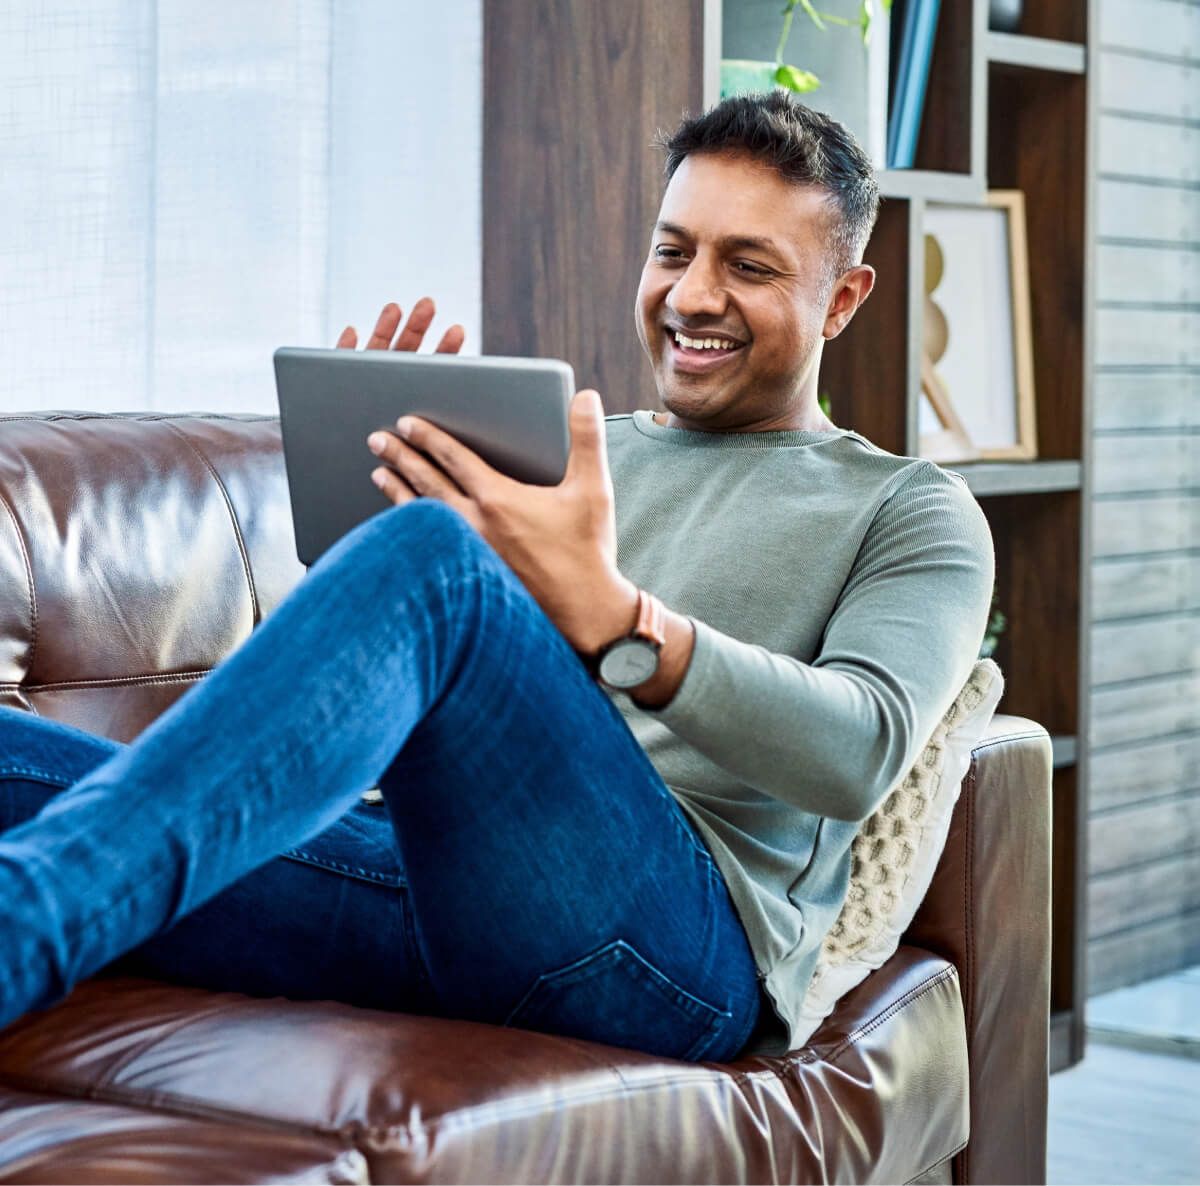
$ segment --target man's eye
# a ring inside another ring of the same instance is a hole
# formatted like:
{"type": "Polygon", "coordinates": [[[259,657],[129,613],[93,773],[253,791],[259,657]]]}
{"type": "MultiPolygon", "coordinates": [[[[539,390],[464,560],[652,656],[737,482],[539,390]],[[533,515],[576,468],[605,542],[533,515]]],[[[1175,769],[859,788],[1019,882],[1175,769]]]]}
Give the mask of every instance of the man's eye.
{"type": "Polygon", "coordinates": [[[655,248],[655,256],[659,261],[668,262],[682,259],[683,253],[679,248],[666,246],[659,246],[655,248]]]}
{"type": "Polygon", "coordinates": [[[747,275],[766,277],[771,273],[765,268],[747,261],[736,261],[734,265],[735,269],[747,275]]]}

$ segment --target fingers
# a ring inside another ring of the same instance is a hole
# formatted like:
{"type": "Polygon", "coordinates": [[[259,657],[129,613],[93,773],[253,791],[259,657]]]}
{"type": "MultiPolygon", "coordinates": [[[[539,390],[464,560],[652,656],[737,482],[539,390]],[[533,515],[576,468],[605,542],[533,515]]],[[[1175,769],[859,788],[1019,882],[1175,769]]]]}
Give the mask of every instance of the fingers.
{"type": "Polygon", "coordinates": [[[446,331],[435,350],[438,353],[457,353],[461,350],[465,340],[466,332],[463,326],[459,324],[454,324],[446,331]]]}
{"type": "Polygon", "coordinates": [[[397,424],[397,434],[415,450],[426,456],[439,471],[446,475],[470,498],[478,500],[488,494],[496,484],[507,480],[472,451],[446,432],[427,421],[416,417],[402,417],[397,424]]]}
{"type": "Polygon", "coordinates": [[[366,349],[388,349],[399,325],[402,314],[399,306],[390,301],[382,310],[370,337],[366,344],[366,349]]]}
{"type": "Polygon", "coordinates": [[[417,498],[416,493],[392,470],[382,466],[373,470],[371,474],[371,480],[394,505],[404,505],[417,498]]]}
{"type": "Polygon", "coordinates": [[[428,297],[423,297],[415,304],[403,329],[393,345],[394,350],[415,352],[420,346],[436,312],[433,300],[428,297]]]}
{"type": "Polygon", "coordinates": [[[571,404],[569,414],[569,426],[571,445],[564,482],[597,480],[610,485],[606,444],[606,430],[601,398],[595,390],[586,389],[577,393],[571,404]]]}
{"type": "Polygon", "coordinates": [[[442,468],[416,448],[390,433],[379,431],[368,436],[368,448],[392,469],[373,471],[372,479],[390,498],[395,488],[392,478],[396,480],[414,495],[435,498],[465,512],[467,502],[462,490],[442,468]]]}
{"type": "MultiPolygon", "coordinates": [[[[436,314],[435,302],[427,296],[418,300],[398,336],[397,332],[403,317],[401,308],[393,301],[385,305],[366,344],[365,349],[392,349],[404,352],[414,352],[419,349],[436,314]]],[[[466,337],[464,328],[457,324],[450,327],[443,335],[435,351],[441,353],[459,353],[466,337]]],[[[353,327],[346,327],[336,344],[338,348],[354,348],[357,344],[357,335],[353,327]]]]}

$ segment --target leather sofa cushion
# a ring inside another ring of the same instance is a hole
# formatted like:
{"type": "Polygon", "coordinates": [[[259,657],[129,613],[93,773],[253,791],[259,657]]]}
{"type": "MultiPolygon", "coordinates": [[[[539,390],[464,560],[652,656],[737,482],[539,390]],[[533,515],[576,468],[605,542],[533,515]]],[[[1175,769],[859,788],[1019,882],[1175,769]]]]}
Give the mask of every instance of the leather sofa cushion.
{"type": "Polygon", "coordinates": [[[69,1183],[79,1186],[95,1183],[154,1183],[159,1184],[293,1182],[343,1184],[368,1182],[366,1161],[345,1139],[260,1125],[231,1125],[227,1119],[202,1119],[90,1101],[67,1099],[0,1088],[0,1183],[69,1183]]]}
{"type": "Polygon", "coordinates": [[[898,1181],[945,1162],[967,1138],[967,1067],[961,997],[954,967],[917,949],[904,949],[849,995],[807,1048],[782,1058],[749,1058],[728,1066],[682,1063],[567,1039],[448,1020],[377,1013],[326,1002],[305,1003],[256,1000],[125,979],[91,980],[51,1012],[26,1017],[0,1035],[0,1084],[23,1091],[87,1097],[94,1101],[190,1117],[345,1141],[366,1156],[371,1181],[509,1182],[550,1181],[634,1182],[807,1181],[832,1169],[843,1181],[898,1181]]]}

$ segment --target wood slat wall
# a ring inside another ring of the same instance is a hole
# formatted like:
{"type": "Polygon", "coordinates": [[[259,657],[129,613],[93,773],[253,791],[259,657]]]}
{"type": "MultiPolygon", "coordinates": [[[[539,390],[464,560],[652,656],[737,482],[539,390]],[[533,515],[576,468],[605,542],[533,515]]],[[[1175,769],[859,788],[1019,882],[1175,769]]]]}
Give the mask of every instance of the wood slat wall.
{"type": "Polygon", "coordinates": [[[483,352],[564,358],[573,365],[578,387],[597,387],[609,413],[658,406],[651,374],[634,328],[634,297],[663,188],[663,153],[650,145],[656,129],[674,129],[685,109],[697,112],[702,104],[703,0],[624,0],[617,4],[582,0],[484,0],[483,269],[483,352]]]}
{"type": "Polygon", "coordinates": [[[1093,437],[1093,518],[1089,908],[1089,992],[1100,992],[1200,961],[1200,4],[1195,0],[1100,0],[1099,61],[1092,65],[1098,81],[1099,120],[1096,269],[1097,308],[1093,437]]]}

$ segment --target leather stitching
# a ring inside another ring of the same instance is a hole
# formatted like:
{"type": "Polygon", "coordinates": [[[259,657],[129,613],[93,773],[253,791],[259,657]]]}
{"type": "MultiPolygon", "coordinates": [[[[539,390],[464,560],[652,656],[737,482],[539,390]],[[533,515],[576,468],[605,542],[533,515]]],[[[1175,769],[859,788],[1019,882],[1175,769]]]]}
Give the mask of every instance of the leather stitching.
{"type": "MultiPolygon", "coordinates": [[[[31,630],[30,643],[26,659],[26,671],[31,672],[38,643],[38,614],[34,578],[29,548],[18,517],[7,496],[0,494],[0,502],[11,519],[22,557],[26,573],[31,620],[31,630]]],[[[7,686],[19,688],[19,683],[7,686]]]]}
{"type": "Polygon", "coordinates": [[[226,485],[209,459],[205,454],[177,424],[167,421],[164,425],[188,446],[209,472],[216,483],[226,506],[232,525],[247,582],[252,608],[252,622],[257,625],[261,620],[259,603],[248,554],[240,524],[226,485]]]}
{"type": "Polygon", "coordinates": [[[912,1183],[917,1183],[934,1169],[955,1157],[965,1149],[967,1142],[964,1142],[946,1155],[928,1166],[913,1178],[908,1180],[907,1186],[911,1186],[912,1183]]]}
{"type": "Polygon", "coordinates": [[[860,1039],[868,1035],[917,998],[946,980],[956,977],[956,971],[952,965],[940,970],[909,990],[880,1013],[845,1037],[824,1060],[831,1065],[860,1039]]]}
{"type": "Polygon", "coordinates": [[[983,740],[976,745],[972,752],[977,754],[984,750],[1017,742],[1042,739],[1046,735],[1044,730],[1039,729],[1018,733],[1005,734],[983,740]]]}

